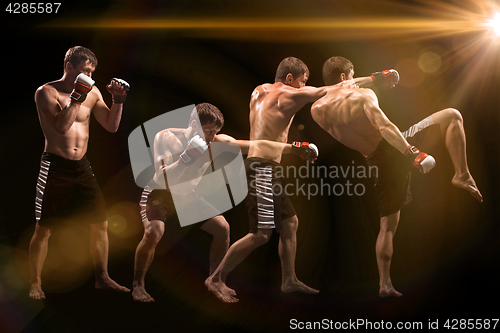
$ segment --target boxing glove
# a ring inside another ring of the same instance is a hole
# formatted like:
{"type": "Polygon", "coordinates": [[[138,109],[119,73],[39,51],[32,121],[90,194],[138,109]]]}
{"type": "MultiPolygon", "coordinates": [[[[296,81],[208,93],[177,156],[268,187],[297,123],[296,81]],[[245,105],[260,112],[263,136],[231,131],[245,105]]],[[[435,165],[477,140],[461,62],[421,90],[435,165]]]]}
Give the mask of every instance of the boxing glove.
{"type": "Polygon", "coordinates": [[[190,165],[208,149],[208,146],[204,139],[202,139],[199,135],[195,135],[192,139],[189,140],[186,148],[182,154],[180,155],[179,160],[180,161],[187,165],[190,165]]]}
{"type": "Polygon", "coordinates": [[[428,172],[436,165],[436,161],[432,156],[425,153],[419,151],[415,146],[409,145],[406,150],[404,154],[412,163],[416,167],[418,168],[420,172],[424,174],[428,172]]]}
{"type": "Polygon", "coordinates": [[[74,84],[74,88],[71,94],[70,93],[70,97],[74,103],[80,104],[84,102],[86,98],[88,93],[91,91],[95,81],[86,75],[82,73],[80,73],[76,78],[74,84]]]}
{"type": "Polygon", "coordinates": [[[113,87],[111,83],[107,86],[108,93],[109,92],[112,96],[112,102],[115,104],[123,104],[130,88],[130,85],[124,80],[118,78],[114,78],[110,81],[115,81],[121,85],[121,89],[113,87]]]}
{"type": "Polygon", "coordinates": [[[371,74],[371,77],[373,81],[373,83],[379,86],[390,88],[396,85],[399,81],[399,74],[396,70],[392,69],[388,70],[385,70],[381,72],[376,72],[371,74]]]}
{"type": "Polygon", "coordinates": [[[312,143],[304,142],[293,142],[292,145],[291,152],[294,154],[298,155],[305,160],[309,161],[313,163],[314,163],[315,158],[316,160],[319,155],[319,151],[316,145],[312,143]]]}

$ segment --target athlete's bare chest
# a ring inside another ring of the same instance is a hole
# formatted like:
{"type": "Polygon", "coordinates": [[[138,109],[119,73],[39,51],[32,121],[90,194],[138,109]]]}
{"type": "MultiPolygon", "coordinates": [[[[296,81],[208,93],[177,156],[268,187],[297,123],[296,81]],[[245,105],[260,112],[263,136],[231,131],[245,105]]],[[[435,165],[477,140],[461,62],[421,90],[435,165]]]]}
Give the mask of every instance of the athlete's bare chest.
{"type": "MultiPolygon", "coordinates": [[[[98,97],[91,93],[88,96],[86,100],[81,104],[74,122],[84,123],[88,123],[92,109],[95,104],[97,98],[98,97]]],[[[61,108],[62,109],[71,102],[70,95],[69,93],[63,93],[59,92],[57,98],[61,108]]]]}

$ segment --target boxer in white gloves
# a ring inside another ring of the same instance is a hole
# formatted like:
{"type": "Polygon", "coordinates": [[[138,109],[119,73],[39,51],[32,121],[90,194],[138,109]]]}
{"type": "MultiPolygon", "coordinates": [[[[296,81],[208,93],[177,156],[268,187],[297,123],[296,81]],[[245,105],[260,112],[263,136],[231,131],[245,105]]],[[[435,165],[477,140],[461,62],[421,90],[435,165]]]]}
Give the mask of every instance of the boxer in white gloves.
{"type": "Polygon", "coordinates": [[[90,225],[90,248],[94,263],[96,278],[95,288],[100,289],[110,289],[125,292],[131,291],[118,284],[109,277],[107,267],[108,257],[107,214],[103,196],[93,174],[86,156],[89,133],[90,114],[93,113],[98,122],[109,132],[116,132],[120,122],[124,101],[130,86],[122,79],[112,79],[107,88],[112,96],[113,102],[111,108],[106,105],[100,92],[91,77],[97,65],[97,59],[92,51],[79,45],[67,51],[64,61],[64,73],[62,78],[39,87],[35,94],[35,101],[42,130],[45,137],[45,144],[37,186],[35,207],[36,225],[29,249],[29,259],[31,286],[29,296],[35,299],[46,298],[41,286],[41,272],[47,253],[49,237],[53,228],[58,227],[62,219],[77,217],[90,225]]]}
{"type": "Polygon", "coordinates": [[[369,86],[373,84],[388,88],[394,87],[399,82],[399,75],[394,69],[375,73],[369,77],[353,79],[354,67],[350,61],[342,57],[332,57],[326,61],[323,67],[323,78],[326,85],[335,85],[328,89],[326,95],[313,104],[311,111],[314,120],[334,138],[346,146],[359,152],[366,157],[367,165],[378,167],[378,176],[375,182],[375,191],[378,197],[380,216],[380,230],[376,245],[376,254],[380,280],[379,296],[383,297],[390,296],[402,296],[393,287],[390,276],[390,268],[393,251],[393,237],[398,226],[401,208],[412,199],[409,190],[411,168],[416,167],[421,173],[427,173],[433,168],[436,162],[431,156],[418,150],[414,145],[423,145],[426,134],[434,127],[444,140],[455,169],[455,173],[451,184],[470,192],[475,199],[482,202],[482,197],[468,169],[466,154],[466,140],[461,113],[454,109],[446,109],[433,114],[402,132],[389,120],[379,106],[375,93],[370,89],[362,89],[357,86],[369,86]]]}
{"type": "MultiPolygon", "coordinates": [[[[245,163],[249,187],[249,193],[246,202],[250,223],[250,232],[231,246],[221,264],[205,282],[208,289],[221,301],[231,303],[239,301],[225,283],[226,276],[254,250],[269,241],[274,228],[280,233],[279,252],[282,268],[282,278],[281,291],[286,292],[299,292],[314,294],[319,291],[306,285],[297,278],[295,271],[295,260],[297,243],[296,236],[298,225],[298,218],[290,200],[283,190],[280,196],[273,192],[272,188],[281,186],[279,178],[276,174],[280,166],[281,156],[279,151],[272,150],[264,151],[251,146],[245,163]]],[[[309,68],[299,59],[290,57],[282,60],[277,69],[274,83],[262,84],[254,89],[250,102],[250,140],[270,140],[283,143],[287,141],[289,129],[296,113],[308,103],[312,102],[325,95],[326,89],[304,86],[309,76],[309,68]]],[[[299,155],[312,161],[318,157],[318,150],[316,146],[305,143],[293,143],[293,149],[304,149],[299,155]]]]}
{"type": "MultiPolygon", "coordinates": [[[[145,291],[145,276],[154,258],[156,247],[163,235],[167,221],[173,219],[176,213],[172,192],[176,194],[176,205],[180,201],[193,209],[207,211],[213,211],[215,216],[199,224],[201,230],[213,236],[209,256],[209,275],[213,272],[224,256],[229,246],[229,225],[223,216],[196,192],[196,187],[212,161],[208,150],[211,142],[229,142],[238,146],[245,155],[250,149],[256,149],[260,151],[271,151],[277,154],[292,153],[314,159],[309,151],[312,149],[305,145],[301,148],[292,148],[291,144],[260,140],[256,141],[236,140],[228,135],[218,134],[224,123],[223,115],[217,107],[208,103],[197,104],[192,113],[188,128],[170,128],[163,130],[156,134],[154,142],[155,175],[142,194],[140,203],[142,220],[144,225],[144,235],[137,248],[135,258],[133,288],[132,295],[134,300],[141,302],[153,302],[154,298],[145,291]],[[181,188],[173,186],[177,184],[182,184],[181,188]]],[[[229,291],[234,294],[233,290],[229,291]]]]}

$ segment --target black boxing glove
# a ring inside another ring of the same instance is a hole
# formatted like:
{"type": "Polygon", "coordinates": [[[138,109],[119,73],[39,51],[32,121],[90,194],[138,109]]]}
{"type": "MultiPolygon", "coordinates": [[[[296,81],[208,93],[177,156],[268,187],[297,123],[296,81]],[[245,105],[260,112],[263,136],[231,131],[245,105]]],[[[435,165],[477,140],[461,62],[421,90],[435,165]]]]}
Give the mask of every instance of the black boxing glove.
{"type": "Polygon", "coordinates": [[[376,72],[371,75],[374,84],[380,86],[388,88],[394,87],[399,81],[399,74],[396,70],[392,69],[388,70],[385,70],[381,72],[376,72]]]}
{"type": "Polygon", "coordinates": [[[112,95],[112,100],[114,104],[123,104],[130,88],[130,85],[124,80],[116,78],[114,78],[110,81],[118,83],[121,86],[118,88],[110,83],[107,87],[108,92],[112,95]]]}
{"type": "Polygon", "coordinates": [[[291,153],[298,155],[305,160],[309,161],[313,163],[314,163],[314,159],[315,161],[319,155],[319,151],[316,145],[312,143],[304,142],[293,142],[292,144],[291,153]]]}

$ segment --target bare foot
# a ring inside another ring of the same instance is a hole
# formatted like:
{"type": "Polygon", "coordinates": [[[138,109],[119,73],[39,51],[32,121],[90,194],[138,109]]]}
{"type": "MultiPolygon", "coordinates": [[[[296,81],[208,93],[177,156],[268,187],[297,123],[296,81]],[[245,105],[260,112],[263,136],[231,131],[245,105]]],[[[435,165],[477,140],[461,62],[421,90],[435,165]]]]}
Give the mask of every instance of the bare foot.
{"type": "Polygon", "coordinates": [[[232,296],[236,296],[236,291],[234,289],[230,288],[226,285],[226,287],[228,291],[228,293],[232,296]]]}
{"type": "Polygon", "coordinates": [[[154,300],[146,291],[144,287],[134,287],[132,292],[132,296],[135,301],[144,302],[154,302],[154,300]]]}
{"type": "Polygon", "coordinates": [[[235,303],[239,301],[236,297],[232,297],[236,295],[236,292],[230,288],[229,288],[222,282],[213,282],[210,277],[205,282],[206,288],[207,286],[208,291],[212,292],[217,298],[223,302],[228,303],[235,303]]]}
{"type": "Polygon", "coordinates": [[[314,289],[310,287],[309,287],[300,281],[298,280],[294,280],[296,281],[285,282],[287,283],[282,283],[281,290],[283,292],[289,293],[290,292],[300,292],[308,294],[315,294],[319,293],[319,290],[314,289]]]}
{"type": "Polygon", "coordinates": [[[381,298],[390,297],[401,297],[402,295],[401,293],[395,290],[393,286],[388,286],[390,287],[380,287],[379,294],[379,295],[381,298]]]}
{"type": "Polygon", "coordinates": [[[41,285],[34,283],[31,286],[30,290],[29,295],[32,299],[45,299],[45,295],[41,288],[41,285]]]}
{"type": "Polygon", "coordinates": [[[95,287],[96,289],[107,290],[112,290],[122,292],[129,292],[131,291],[127,288],[118,284],[113,280],[110,278],[106,278],[108,279],[96,280],[95,287]]]}
{"type": "Polygon", "coordinates": [[[457,187],[465,190],[469,192],[474,198],[480,202],[483,202],[483,198],[479,190],[478,189],[476,184],[470,173],[467,173],[462,176],[456,175],[455,175],[452,180],[452,184],[457,187]]]}

